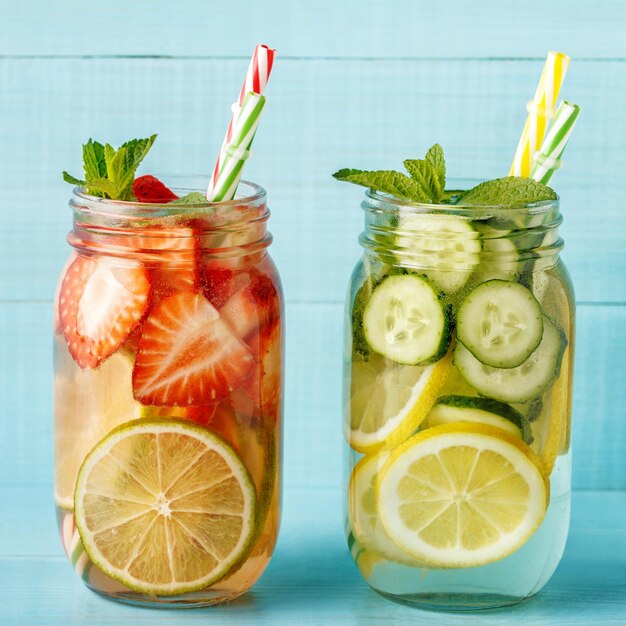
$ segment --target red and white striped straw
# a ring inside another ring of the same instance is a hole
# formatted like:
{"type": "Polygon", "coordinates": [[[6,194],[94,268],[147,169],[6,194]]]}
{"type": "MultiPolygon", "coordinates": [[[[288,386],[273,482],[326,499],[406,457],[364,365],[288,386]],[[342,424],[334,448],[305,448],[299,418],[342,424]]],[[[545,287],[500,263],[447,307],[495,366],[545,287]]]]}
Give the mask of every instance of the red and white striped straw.
{"type": "Polygon", "coordinates": [[[256,46],[247,71],[245,79],[240,92],[238,100],[233,106],[233,111],[215,166],[212,177],[210,188],[214,186],[217,180],[224,157],[224,151],[231,139],[234,126],[238,112],[242,105],[247,93],[251,92],[262,95],[269,79],[273,64],[275,52],[276,51],[263,44],[256,46]]]}

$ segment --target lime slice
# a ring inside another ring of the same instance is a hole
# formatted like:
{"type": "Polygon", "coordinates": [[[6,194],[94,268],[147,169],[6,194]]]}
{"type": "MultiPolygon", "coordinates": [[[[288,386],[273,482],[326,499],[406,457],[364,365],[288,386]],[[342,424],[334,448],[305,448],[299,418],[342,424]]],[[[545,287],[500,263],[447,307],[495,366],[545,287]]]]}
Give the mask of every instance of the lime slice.
{"type": "Polygon", "coordinates": [[[382,451],[378,454],[364,457],[355,466],[350,477],[348,503],[348,518],[354,537],[361,546],[387,559],[411,565],[416,565],[415,559],[400,549],[390,538],[378,518],[375,500],[375,484],[379,469],[383,466],[389,457],[389,451],[382,451]]]}
{"type": "Polygon", "coordinates": [[[129,356],[122,352],[117,352],[95,369],[81,369],[70,356],[66,346],[58,344],[58,348],[54,386],[55,440],[55,499],[58,506],[69,511],[73,508],[74,489],[79,469],[85,457],[95,444],[114,428],[141,415],[141,405],[134,400],[132,390],[132,362],[129,356]]]}
{"type": "Polygon", "coordinates": [[[451,369],[451,355],[449,354],[436,362],[426,366],[409,366],[397,364],[377,355],[371,355],[368,362],[356,361],[352,366],[350,406],[346,408],[345,435],[352,448],[365,454],[374,453],[384,446],[392,447],[402,442],[414,432],[431,409],[451,369]]]}
{"type": "Polygon", "coordinates": [[[491,426],[461,422],[431,428],[417,434],[391,453],[377,480],[376,504],[380,518],[388,534],[400,548],[431,567],[472,567],[502,559],[522,546],[539,526],[545,514],[549,499],[549,484],[541,462],[523,441],[491,426]]]}
{"type": "Polygon", "coordinates": [[[249,474],[232,448],[221,439],[207,430],[182,420],[151,420],[141,419],[122,426],[111,433],[90,452],[81,468],[76,486],[75,507],[76,524],[86,551],[93,562],[108,575],[135,590],[156,595],[176,595],[204,588],[224,576],[246,551],[255,527],[255,491],[249,474]]]}

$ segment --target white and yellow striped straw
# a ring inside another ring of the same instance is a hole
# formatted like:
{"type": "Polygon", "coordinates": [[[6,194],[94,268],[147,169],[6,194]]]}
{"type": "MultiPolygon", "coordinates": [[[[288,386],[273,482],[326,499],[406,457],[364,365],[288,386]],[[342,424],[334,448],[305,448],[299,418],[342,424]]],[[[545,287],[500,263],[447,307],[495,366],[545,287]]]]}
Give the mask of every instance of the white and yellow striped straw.
{"type": "Polygon", "coordinates": [[[527,105],[528,117],[526,121],[509,174],[513,176],[529,177],[530,175],[534,156],[541,145],[550,119],[554,117],[556,104],[562,84],[570,62],[570,57],[563,53],[550,51],[547,57],[539,83],[534,97],[527,105]]]}

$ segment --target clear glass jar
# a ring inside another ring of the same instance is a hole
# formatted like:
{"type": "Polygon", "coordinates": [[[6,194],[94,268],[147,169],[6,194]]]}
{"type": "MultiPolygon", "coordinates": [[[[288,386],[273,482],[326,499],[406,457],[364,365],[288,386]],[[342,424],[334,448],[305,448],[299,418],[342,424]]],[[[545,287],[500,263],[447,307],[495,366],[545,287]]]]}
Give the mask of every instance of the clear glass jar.
{"type": "Polygon", "coordinates": [[[569,526],[571,475],[569,446],[574,332],[574,294],[567,270],[558,256],[564,244],[557,231],[562,221],[558,200],[519,208],[416,204],[368,191],[364,200],[365,228],[359,239],[365,252],[353,271],[346,307],[343,393],[345,446],[345,478],[348,545],[359,571],[372,588],[390,599],[427,609],[469,610],[514,604],[537,593],[549,581],[563,553],[569,526]]]}
{"type": "MultiPolygon", "coordinates": [[[[160,606],[202,606],[231,600],[251,588],[268,564],[276,541],[280,516],[282,419],[283,299],[279,276],[267,250],[273,238],[266,228],[269,215],[264,188],[241,182],[235,201],[200,205],[158,205],[97,199],[76,188],[70,203],[75,225],[67,238],[73,250],[61,275],[54,310],[55,501],[63,544],[73,567],[90,589],[119,601],[160,606]]],[[[203,180],[172,179],[174,191],[180,195],[202,188],[203,180]]]]}

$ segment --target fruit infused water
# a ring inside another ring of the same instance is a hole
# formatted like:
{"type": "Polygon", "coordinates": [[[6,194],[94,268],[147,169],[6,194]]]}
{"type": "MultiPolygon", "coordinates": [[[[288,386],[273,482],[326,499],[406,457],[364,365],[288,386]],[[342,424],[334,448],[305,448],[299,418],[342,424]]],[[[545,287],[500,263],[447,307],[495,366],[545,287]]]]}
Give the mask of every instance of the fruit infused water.
{"type": "Polygon", "coordinates": [[[264,188],[238,180],[265,100],[259,93],[246,93],[222,150],[225,155],[211,180],[160,180],[150,175],[134,176],[156,137],[127,142],[118,149],[90,140],[83,148],[85,181],[64,173],[65,179],[77,185],[70,203],[75,223],[68,239],[73,251],[63,269],[55,301],[55,497],[63,544],[74,568],[91,590],[122,601],[155,605],[200,606],[234,599],[251,587],[265,569],[276,541],[280,512],[280,459],[282,408],[283,304],[279,275],[267,251],[272,239],[266,227],[269,216],[264,188]]]}
{"type": "Polygon", "coordinates": [[[370,188],[363,203],[366,227],[359,240],[365,251],[353,273],[347,302],[344,371],[344,431],[347,444],[347,526],[349,549],[361,574],[373,589],[396,601],[429,608],[465,610],[513,604],[537,592],[552,575],[563,553],[569,522],[570,480],[569,434],[572,375],[574,300],[569,276],[558,256],[563,244],[557,233],[561,220],[558,197],[552,189],[531,179],[508,177],[486,182],[466,191],[447,191],[443,150],[435,144],[422,159],[404,161],[407,172],[340,170],[334,177],[370,188]]]}

